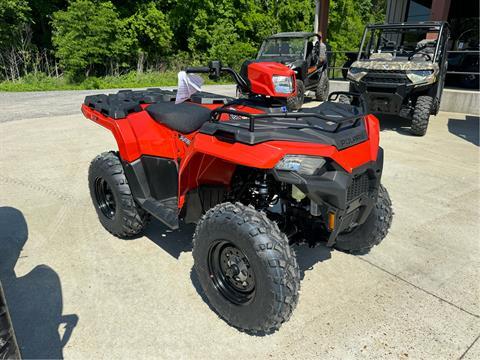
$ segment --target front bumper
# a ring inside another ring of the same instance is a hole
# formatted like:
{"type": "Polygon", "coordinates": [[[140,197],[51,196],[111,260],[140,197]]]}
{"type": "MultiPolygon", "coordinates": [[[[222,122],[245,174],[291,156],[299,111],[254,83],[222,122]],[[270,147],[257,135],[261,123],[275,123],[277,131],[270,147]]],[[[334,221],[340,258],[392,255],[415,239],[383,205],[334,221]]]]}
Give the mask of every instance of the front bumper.
{"type": "Polygon", "coordinates": [[[415,85],[405,78],[397,77],[388,78],[384,77],[373,78],[371,75],[367,80],[362,79],[360,82],[351,82],[351,91],[360,93],[368,106],[368,111],[372,113],[378,113],[398,115],[403,107],[408,105],[408,98],[410,94],[427,90],[430,85],[415,85]]]}
{"type": "Polygon", "coordinates": [[[333,213],[335,217],[335,228],[331,230],[327,245],[331,247],[339,233],[355,225],[360,225],[365,222],[376,202],[383,168],[383,149],[379,148],[376,161],[369,162],[349,173],[342,169],[326,171],[320,175],[307,176],[292,172],[275,170],[273,174],[277,181],[294,185],[298,188],[312,201],[317,204],[320,211],[320,216],[325,222],[329,213],[333,213]]]}

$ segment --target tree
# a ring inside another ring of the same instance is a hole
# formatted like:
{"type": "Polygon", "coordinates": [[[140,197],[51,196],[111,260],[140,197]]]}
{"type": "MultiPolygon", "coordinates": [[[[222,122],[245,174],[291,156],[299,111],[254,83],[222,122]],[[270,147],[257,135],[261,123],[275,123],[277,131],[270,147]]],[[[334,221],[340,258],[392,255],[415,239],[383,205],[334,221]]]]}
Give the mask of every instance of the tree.
{"type": "Polygon", "coordinates": [[[0,0],[0,49],[12,46],[18,38],[19,35],[29,23],[30,19],[30,8],[27,0],[0,0]]]}
{"type": "Polygon", "coordinates": [[[189,51],[197,59],[202,62],[211,59],[219,59],[231,66],[238,66],[242,60],[253,56],[264,37],[269,35],[279,29],[274,13],[276,1],[270,0],[261,1],[249,0],[238,0],[234,1],[222,0],[217,1],[207,0],[179,0],[176,8],[171,11],[171,22],[178,48],[189,51]]]}
{"type": "Polygon", "coordinates": [[[125,38],[124,25],[120,20],[114,6],[110,1],[100,2],[95,2],[91,0],[74,0],[69,4],[68,9],[55,12],[53,16],[53,35],[52,40],[56,50],[56,56],[60,59],[60,63],[70,77],[74,79],[83,74],[88,77],[96,68],[105,68],[105,64],[109,64],[111,59],[118,58],[120,49],[124,49],[127,42],[125,38]]]}
{"type": "Polygon", "coordinates": [[[238,66],[243,61],[254,56],[257,48],[247,41],[242,41],[237,33],[233,24],[230,20],[225,19],[221,19],[209,28],[210,32],[209,33],[208,60],[220,60],[225,64],[231,66],[238,66]]]}
{"type": "Polygon", "coordinates": [[[52,48],[51,35],[52,37],[51,16],[56,11],[66,9],[68,5],[68,0],[28,0],[31,8],[31,17],[34,21],[31,22],[33,36],[32,41],[39,49],[52,48]]]}
{"type": "Polygon", "coordinates": [[[153,57],[167,54],[171,48],[171,42],[173,35],[169,24],[164,13],[158,9],[156,3],[152,1],[140,6],[133,16],[127,19],[127,26],[129,30],[129,36],[133,39],[132,44],[134,48],[130,49],[138,54],[137,71],[141,73],[143,69],[145,58],[149,56],[153,57]]]}
{"type": "Polygon", "coordinates": [[[276,18],[282,31],[314,31],[313,27],[315,12],[315,2],[312,0],[286,0],[282,1],[278,1],[277,8],[276,18]]]}
{"type": "Polygon", "coordinates": [[[358,48],[365,25],[369,23],[382,22],[385,16],[385,12],[386,0],[331,0],[330,4],[329,19],[328,42],[334,51],[354,50],[358,48]]]}
{"type": "MultiPolygon", "coordinates": [[[[231,66],[237,66],[245,59],[254,57],[263,39],[271,34],[282,31],[313,31],[315,0],[82,0],[0,0],[0,72],[3,77],[15,79],[31,71],[35,72],[42,71],[58,74],[57,63],[49,62],[52,45],[63,69],[72,79],[79,76],[117,74],[123,69],[128,70],[136,68],[139,73],[146,67],[151,68],[173,63],[173,59],[182,66],[187,62],[204,63],[209,60],[218,59],[231,66]]],[[[352,50],[357,48],[365,23],[382,21],[384,17],[386,0],[330,0],[329,29],[328,40],[333,50],[352,50]]]]}

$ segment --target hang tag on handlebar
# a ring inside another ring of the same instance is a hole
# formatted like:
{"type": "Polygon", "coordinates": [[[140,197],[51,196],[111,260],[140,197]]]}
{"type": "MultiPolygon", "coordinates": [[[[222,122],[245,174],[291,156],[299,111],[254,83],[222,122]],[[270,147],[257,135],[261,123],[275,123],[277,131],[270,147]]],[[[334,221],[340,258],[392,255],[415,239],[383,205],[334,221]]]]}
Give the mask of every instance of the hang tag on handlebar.
{"type": "Polygon", "coordinates": [[[196,92],[201,91],[201,87],[203,84],[203,79],[199,75],[193,74],[188,74],[184,71],[180,71],[178,74],[178,85],[176,97],[175,104],[181,103],[187,100],[196,92]]]}

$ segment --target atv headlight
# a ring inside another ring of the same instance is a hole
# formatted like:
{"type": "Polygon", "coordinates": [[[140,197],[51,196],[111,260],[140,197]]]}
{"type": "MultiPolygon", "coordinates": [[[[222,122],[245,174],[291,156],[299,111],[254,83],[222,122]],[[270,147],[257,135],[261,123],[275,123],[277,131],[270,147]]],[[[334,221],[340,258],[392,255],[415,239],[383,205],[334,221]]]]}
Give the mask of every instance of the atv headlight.
{"type": "Polygon", "coordinates": [[[423,83],[430,84],[435,82],[435,75],[433,70],[409,70],[411,71],[407,71],[407,76],[412,83],[414,84],[418,84],[423,83]]]}
{"type": "Polygon", "coordinates": [[[326,163],[326,160],[320,157],[307,156],[297,155],[286,155],[276,164],[275,168],[276,170],[291,171],[306,175],[312,175],[320,168],[326,163]]]}
{"type": "Polygon", "coordinates": [[[367,73],[364,69],[357,67],[350,67],[347,74],[347,78],[353,81],[359,82],[367,73]]]}
{"type": "Polygon", "coordinates": [[[276,75],[275,74],[272,78],[272,79],[274,86],[274,91],[278,93],[289,94],[293,92],[293,81],[292,77],[276,75]]]}

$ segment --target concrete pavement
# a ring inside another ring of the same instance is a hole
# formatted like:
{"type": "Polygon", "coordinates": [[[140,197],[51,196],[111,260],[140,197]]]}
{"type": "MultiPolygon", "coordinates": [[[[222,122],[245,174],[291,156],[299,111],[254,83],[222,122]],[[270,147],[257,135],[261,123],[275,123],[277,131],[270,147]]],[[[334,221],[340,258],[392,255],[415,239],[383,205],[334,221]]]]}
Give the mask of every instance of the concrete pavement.
{"type": "MultiPolygon", "coordinates": [[[[204,300],[192,269],[191,246],[192,226],[172,233],[157,222],[152,223],[143,237],[127,241],[115,238],[103,229],[97,219],[88,194],[87,173],[90,160],[100,152],[115,148],[114,138],[106,130],[83,118],[78,106],[87,92],[56,92],[46,93],[0,94],[0,273],[24,357],[107,358],[244,358],[353,358],[480,359],[480,306],[479,149],[479,114],[443,113],[432,119],[427,135],[422,138],[408,136],[406,123],[390,119],[382,121],[381,145],[385,148],[384,183],[391,195],[395,213],[392,228],[387,238],[367,255],[356,257],[322,247],[296,247],[303,278],[299,303],[290,321],[271,336],[253,337],[231,328],[212,311],[204,300]]],[[[234,87],[226,86],[205,89],[233,94],[234,87]]]]}

